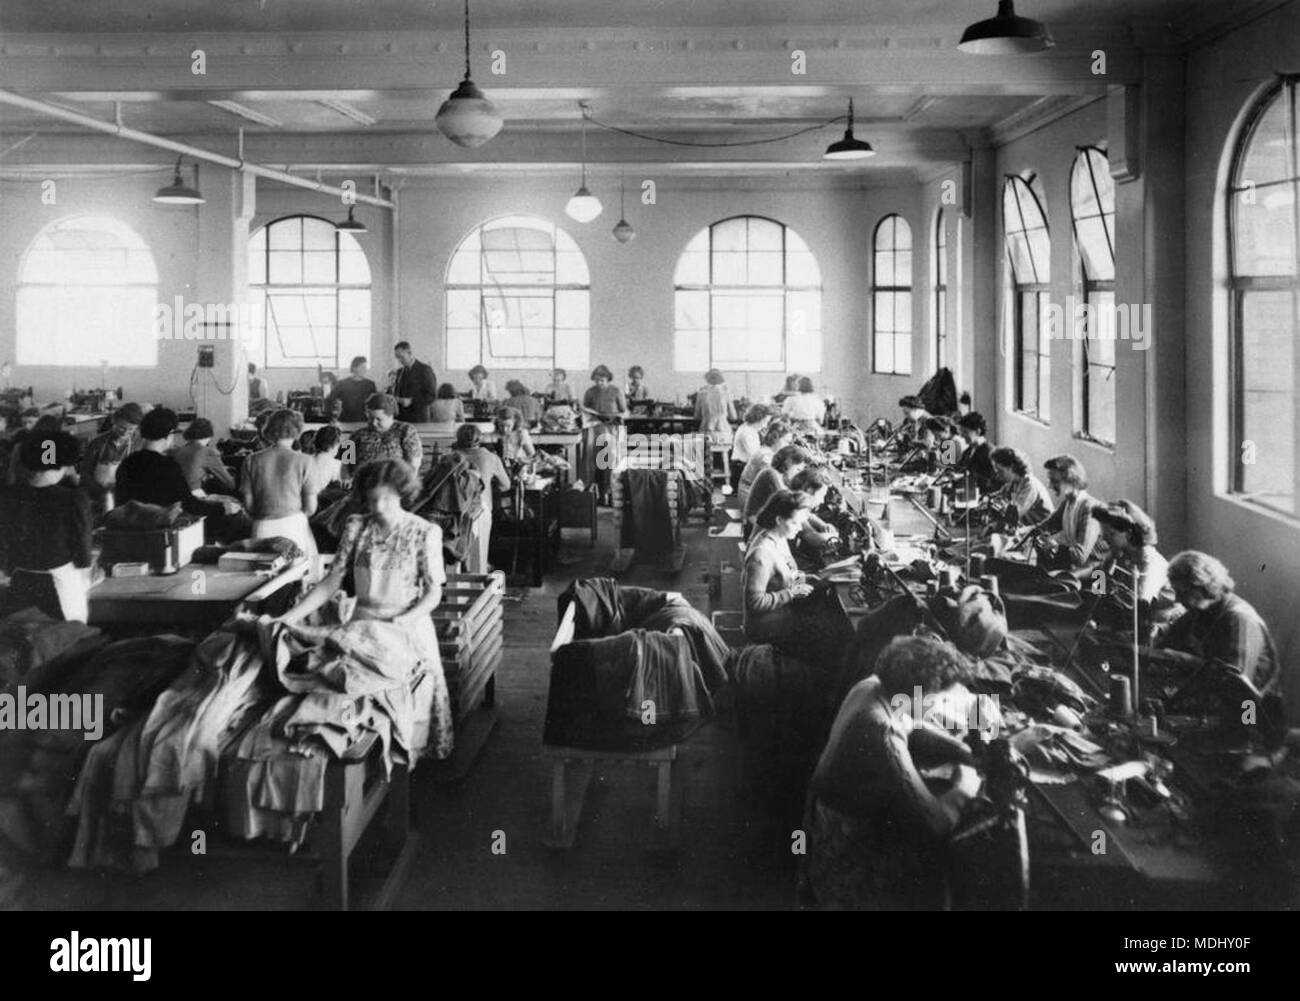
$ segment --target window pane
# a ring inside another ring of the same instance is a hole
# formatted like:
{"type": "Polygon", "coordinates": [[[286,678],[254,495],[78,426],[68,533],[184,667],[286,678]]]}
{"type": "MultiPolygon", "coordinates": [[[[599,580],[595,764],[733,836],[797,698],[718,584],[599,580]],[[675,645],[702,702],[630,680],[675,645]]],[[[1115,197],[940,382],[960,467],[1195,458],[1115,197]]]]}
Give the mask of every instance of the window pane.
{"type": "Polygon", "coordinates": [[[1242,276],[1296,275],[1296,241],[1295,237],[1294,188],[1290,185],[1260,190],[1247,190],[1234,196],[1235,222],[1235,273],[1242,276]]]}
{"type": "Polygon", "coordinates": [[[689,250],[684,252],[679,260],[673,282],[677,285],[707,285],[709,281],[709,257],[707,252],[698,252],[689,250]]]}
{"type": "Polygon", "coordinates": [[[676,309],[675,326],[678,331],[707,331],[709,327],[709,293],[705,291],[678,291],[675,295],[676,309]]]}
{"type": "Polygon", "coordinates": [[[893,338],[892,334],[877,332],[875,339],[875,371],[885,373],[892,373],[894,369],[893,338]]]}
{"type": "Polygon", "coordinates": [[[481,281],[480,266],[480,257],[477,250],[470,252],[462,249],[453,254],[448,270],[447,279],[448,284],[477,284],[481,281]]]}
{"type": "Polygon", "coordinates": [[[737,286],[747,284],[746,254],[737,252],[715,252],[713,256],[713,284],[727,286],[737,286]]]}
{"type": "Polygon", "coordinates": [[[894,339],[895,374],[910,374],[912,369],[911,360],[911,342],[910,335],[896,334],[894,339]]]}
{"type": "Polygon", "coordinates": [[[875,285],[880,286],[895,286],[899,284],[895,267],[895,259],[892,252],[875,254],[875,285]]]}
{"type": "Polygon", "coordinates": [[[1110,444],[1116,443],[1115,426],[1115,370],[1112,366],[1089,364],[1088,424],[1087,431],[1091,436],[1110,444]]]}
{"type": "Polygon", "coordinates": [[[363,252],[349,250],[340,252],[339,259],[339,282],[343,284],[370,285],[370,268],[363,252]]]}
{"type": "Polygon", "coordinates": [[[447,328],[447,348],[446,357],[448,369],[463,371],[480,362],[480,343],[481,333],[479,327],[469,328],[447,328]]]}
{"type": "Polygon", "coordinates": [[[677,330],[674,339],[674,368],[678,371],[703,371],[710,367],[709,358],[709,338],[706,331],[677,330]]]}
{"type": "Polygon", "coordinates": [[[332,253],[335,249],[337,231],[333,224],[322,220],[303,218],[302,223],[303,249],[307,251],[328,252],[332,253]]]}
{"type": "Polygon", "coordinates": [[[763,252],[748,254],[749,284],[753,285],[774,286],[781,286],[783,282],[783,270],[782,255],[778,253],[763,252]]]}
{"type": "Polygon", "coordinates": [[[555,365],[566,369],[571,372],[585,373],[590,367],[589,352],[589,337],[586,329],[580,330],[557,329],[555,336],[556,350],[555,365]]]}
{"type": "Polygon", "coordinates": [[[270,284],[279,285],[294,285],[301,284],[303,280],[302,269],[302,255],[296,251],[282,251],[272,250],[270,254],[269,269],[269,276],[270,284]]]}
{"type": "Polygon", "coordinates": [[[764,252],[780,254],[783,250],[783,242],[782,227],[778,224],[768,220],[748,218],[748,251],[753,252],[764,252]]]}
{"type": "Polygon", "coordinates": [[[587,331],[589,324],[589,292],[585,290],[561,290],[556,291],[555,304],[555,324],[557,328],[564,328],[577,331],[587,331]]]}
{"type": "Polygon", "coordinates": [[[718,223],[712,227],[712,248],[714,253],[725,252],[744,252],[747,248],[747,239],[748,233],[747,220],[743,218],[734,218],[718,223]]]}
{"type": "MultiPolygon", "coordinates": [[[[369,290],[340,290],[338,294],[338,308],[339,312],[338,323],[340,328],[364,329],[368,334],[371,324],[371,299],[369,290]]],[[[340,349],[340,360],[347,360],[353,357],[340,349]]]]}
{"type": "Polygon", "coordinates": [[[1247,187],[1249,183],[1258,186],[1273,181],[1295,178],[1295,164],[1291,158],[1296,140],[1288,123],[1287,90],[1285,86],[1272,101],[1268,109],[1259,119],[1250,136],[1248,149],[1236,180],[1237,187],[1247,187]]]}
{"type": "Polygon", "coordinates": [[[311,252],[303,254],[303,267],[302,280],[304,284],[312,285],[333,284],[336,280],[336,265],[333,251],[327,252],[311,252]]]}
{"type": "Polygon", "coordinates": [[[270,223],[267,227],[270,250],[292,250],[296,252],[302,248],[302,227],[300,218],[291,218],[270,223]]]}
{"type": "Polygon", "coordinates": [[[1252,292],[1244,294],[1242,308],[1242,384],[1246,390],[1267,393],[1287,393],[1295,391],[1295,349],[1297,334],[1293,295],[1288,291],[1274,292],[1252,292]]]}
{"type": "Polygon", "coordinates": [[[1076,221],[1076,239],[1083,265],[1085,275],[1089,281],[1113,281],[1115,276],[1113,260],[1104,221],[1099,217],[1080,219],[1076,221]]]}

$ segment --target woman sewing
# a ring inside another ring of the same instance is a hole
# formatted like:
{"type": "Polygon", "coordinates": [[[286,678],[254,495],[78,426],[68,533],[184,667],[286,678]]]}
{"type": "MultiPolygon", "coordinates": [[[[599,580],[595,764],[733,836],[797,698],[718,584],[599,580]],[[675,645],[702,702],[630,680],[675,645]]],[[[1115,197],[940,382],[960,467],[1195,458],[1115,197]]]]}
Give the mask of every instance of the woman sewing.
{"type": "Polygon", "coordinates": [[[812,593],[812,588],[803,572],[799,570],[789,547],[790,541],[800,534],[811,510],[807,496],[780,489],[771,496],[757,516],[756,528],[747,545],[742,580],[744,599],[744,629],[747,639],[753,643],[781,643],[792,639],[795,625],[791,603],[812,593]]]}
{"type": "Polygon", "coordinates": [[[410,465],[413,473],[419,473],[423,460],[423,445],[414,425],[396,419],[398,405],[395,398],[386,394],[375,394],[366,401],[367,426],[354,432],[351,438],[354,454],[352,466],[357,468],[367,462],[379,459],[401,459],[410,465]]]}
{"type": "Polygon", "coordinates": [[[775,452],[791,443],[793,439],[793,429],[783,420],[773,419],[765,428],[760,436],[760,445],[758,450],[753,454],[739,478],[737,495],[741,511],[745,510],[749,492],[758,476],[770,463],[775,452]]]}
{"type": "Polygon", "coordinates": [[[352,487],[366,514],[348,517],[328,574],[279,621],[291,625],[300,623],[339,593],[351,578],[357,602],[351,620],[378,620],[406,626],[413,634],[422,656],[422,667],[431,684],[432,707],[429,740],[426,753],[442,760],[450,755],[453,744],[453,722],[450,701],[431,614],[440,603],[446,578],[443,562],[441,528],[406,509],[418,494],[419,482],[406,462],[389,459],[367,463],[358,469],[352,487]]]}
{"type": "Polygon", "coordinates": [[[431,405],[430,417],[432,422],[444,424],[459,424],[465,422],[465,414],[463,402],[458,396],[453,385],[449,383],[443,383],[438,388],[436,398],[431,405]]]}
{"type": "Polygon", "coordinates": [[[524,463],[534,458],[536,450],[529,431],[526,427],[518,410],[511,406],[503,406],[496,411],[495,424],[501,448],[501,457],[507,466],[524,463]]]}
{"type": "Polygon", "coordinates": [[[645,375],[644,369],[638,365],[633,365],[628,369],[625,396],[626,400],[630,402],[650,399],[649,393],[644,381],[645,375]]]}
{"type": "Polygon", "coordinates": [[[497,393],[494,384],[488,377],[489,373],[483,365],[476,365],[469,370],[468,375],[471,383],[470,392],[471,399],[476,401],[495,402],[497,398],[497,393]]]}
{"type": "Polygon", "coordinates": [[[782,405],[782,413],[800,432],[815,434],[824,420],[826,411],[826,405],[816,393],[812,380],[807,377],[801,377],[797,385],[798,392],[785,398],[782,405]]]}
{"type": "Polygon", "coordinates": [[[1052,511],[1052,499],[1047,487],[1031,470],[1028,454],[1019,449],[1002,447],[994,450],[990,457],[998,479],[1002,485],[995,493],[995,499],[1008,505],[1008,513],[1014,511],[1016,524],[1035,524],[1045,519],[1052,511]]]}
{"type": "Polygon", "coordinates": [[[810,461],[809,455],[802,447],[795,445],[786,445],[774,453],[770,464],[759,471],[748,491],[742,511],[742,520],[747,538],[750,533],[757,516],[772,495],[781,490],[793,489],[790,484],[791,479],[803,471],[810,461]]]}
{"type": "Polygon", "coordinates": [[[1143,620],[1143,643],[1154,629],[1170,624],[1176,616],[1177,601],[1168,578],[1168,563],[1156,548],[1157,536],[1155,521],[1132,501],[1122,499],[1105,506],[1094,507],[1090,516],[1100,523],[1102,536],[1111,556],[1100,568],[1110,582],[1106,593],[1123,600],[1131,609],[1134,576],[1138,576],[1137,595],[1143,620]]]}

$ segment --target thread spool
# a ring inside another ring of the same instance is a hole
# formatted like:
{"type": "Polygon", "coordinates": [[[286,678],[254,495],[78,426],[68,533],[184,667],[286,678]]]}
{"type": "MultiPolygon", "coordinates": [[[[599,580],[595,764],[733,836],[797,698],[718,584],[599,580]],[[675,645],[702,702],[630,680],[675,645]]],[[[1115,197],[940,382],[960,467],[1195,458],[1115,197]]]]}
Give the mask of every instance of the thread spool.
{"type": "Polygon", "coordinates": [[[996,575],[981,575],[978,577],[981,588],[996,597],[1000,596],[999,583],[998,579],[996,575]]]}
{"type": "Polygon", "coordinates": [[[927,506],[932,510],[939,510],[941,506],[944,494],[941,487],[931,486],[927,492],[927,506]]]}
{"type": "Polygon", "coordinates": [[[1131,688],[1131,680],[1125,675],[1111,675],[1108,706],[1111,715],[1122,718],[1131,717],[1133,710],[1131,688]]]}

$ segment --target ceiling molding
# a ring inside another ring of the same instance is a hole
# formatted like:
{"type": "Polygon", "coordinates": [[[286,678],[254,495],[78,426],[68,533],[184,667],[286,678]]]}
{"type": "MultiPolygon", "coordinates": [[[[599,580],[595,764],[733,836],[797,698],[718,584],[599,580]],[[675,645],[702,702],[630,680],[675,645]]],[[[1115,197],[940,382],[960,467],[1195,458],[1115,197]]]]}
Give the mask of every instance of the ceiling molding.
{"type": "Polygon", "coordinates": [[[997,122],[988,130],[993,146],[1000,147],[1034,132],[1080,109],[1104,99],[1104,95],[1045,96],[1025,108],[997,122]]]}

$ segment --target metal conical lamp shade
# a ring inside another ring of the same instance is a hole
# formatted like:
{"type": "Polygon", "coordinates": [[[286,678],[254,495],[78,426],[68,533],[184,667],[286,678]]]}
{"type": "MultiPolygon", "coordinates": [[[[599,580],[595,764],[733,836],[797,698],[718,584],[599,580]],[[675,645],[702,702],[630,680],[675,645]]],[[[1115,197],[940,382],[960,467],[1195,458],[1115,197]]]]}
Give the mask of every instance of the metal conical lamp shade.
{"type": "Polygon", "coordinates": [[[828,146],[824,154],[824,159],[848,160],[853,159],[864,159],[875,155],[875,151],[869,143],[855,138],[851,129],[845,132],[843,139],[834,142],[828,146]]]}
{"type": "Polygon", "coordinates": [[[157,190],[153,198],[154,203],[167,204],[192,205],[205,203],[205,199],[196,187],[189,187],[183,183],[179,169],[175,172],[173,183],[157,190]]]}
{"type": "Polygon", "coordinates": [[[621,218],[612,229],[612,235],[619,243],[624,244],[628,243],[636,237],[636,232],[632,225],[626,221],[626,219],[621,218]]]}
{"type": "Polygon", "coordinates": [[[565,209],[566,214],[579,223],[589,223],[599,216],[603,210],[602,204],[598,198],[592,194],[584,184],[575,193],[568,202],[565,209]]]}
{"type": "Polygon", "coordinates": [[[1020,54],[1038,52],[1054,46],[1054,41],[1047,26],[1041,22],[1028,18],[1020,17],[1015,14],[1013,0],[999,0],[998,14],[994,17],[974,24],[967,28],[958,45],[958,49],[967,53],[987,55],[1020,54]]]}
{"type": "Polygon", "coordinates": [[[487,142],[500,132],[504,122],[495,107],[467,76],[440,108],[435,119],[435,123],[440,132],[455,144],[464,148],[476,148],[487,142]]]}
{"type": "Polygon", "coordinates": [[[347,219],[335,224],[336,231],[355,233],[364,233],[368,232],[366,225],[362,222],[354,218],[354,207],[349,207],[348,215],[347,219]]]}

